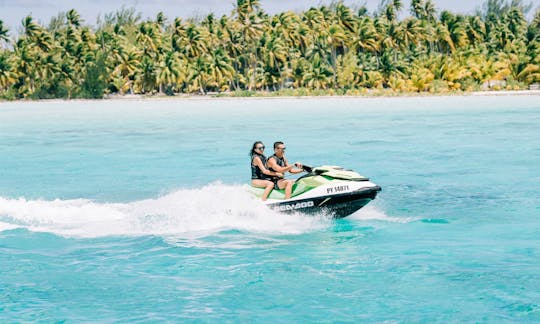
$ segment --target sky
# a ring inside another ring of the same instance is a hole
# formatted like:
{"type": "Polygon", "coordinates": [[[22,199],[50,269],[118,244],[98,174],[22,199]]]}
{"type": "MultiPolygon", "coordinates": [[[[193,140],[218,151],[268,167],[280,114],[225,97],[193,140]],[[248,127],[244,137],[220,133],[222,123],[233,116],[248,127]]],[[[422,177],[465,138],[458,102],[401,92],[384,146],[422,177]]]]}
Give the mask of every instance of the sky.
{"type": "MultiPolygon", "coordinates": [[[[59,13],[73,9],[77,10],[87,24],[95,25],[98,15],[113,12],[124,6],[128,8],[135,7],[143,18],[155,17],[158,12],[163,11],[168,18],[180,17],[184,18],[205,15],[212,12],[218,15],[228,14],[232,11],[234,0],[76,0],[0,0],[0,18],[11,31],[21,30],[21,19],[30,14],[42,24],[48,24],[51,18],[59,13]]],[[[260,0],[264,10],[270,13],[274,13],[288,10],[301,11],[320,4],[330,4],[332,0],[260,0]]],[[[445,9],[461,13],[471,13],[482,6],[485,0],[434,0],[438,9],[445,9]]],[[[345,5],[354,6],[366,5],[370,12],[377,10],[380,0],[344,0],[345,5]]],[[[409,15],[410,0],[403,0],[404,8],[401,15],[409,15]]],[[[540,0],[530,0],[538,6],[540,0]]]]}

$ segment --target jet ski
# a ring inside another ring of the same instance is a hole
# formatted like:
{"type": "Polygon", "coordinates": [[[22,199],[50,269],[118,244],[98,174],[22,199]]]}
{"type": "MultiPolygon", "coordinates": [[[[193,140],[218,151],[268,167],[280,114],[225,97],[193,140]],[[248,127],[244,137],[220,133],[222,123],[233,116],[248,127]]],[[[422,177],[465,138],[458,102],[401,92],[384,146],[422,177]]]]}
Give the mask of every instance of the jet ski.
{"type": "MultiPolygon", "coordinates": [[[[302,166],[307,173],[296,180],[293,186],[291,198],[286,200],[284,190],[272,190],[268,198],[264,203],[272,209],[281,212],[291,212],[314,213],[323,212],[330,213],[335,218],[343,218],[355,212],[363,207],[376,197],[381,187],[371,182],[369,178],[363,176],[356,172],[337,166],[322,166],[316,167],[302,166]]],[[[249,190],[256,196],[261,198],[264,192],[264,188],[258,188],[250,186],[249,190]]]]}

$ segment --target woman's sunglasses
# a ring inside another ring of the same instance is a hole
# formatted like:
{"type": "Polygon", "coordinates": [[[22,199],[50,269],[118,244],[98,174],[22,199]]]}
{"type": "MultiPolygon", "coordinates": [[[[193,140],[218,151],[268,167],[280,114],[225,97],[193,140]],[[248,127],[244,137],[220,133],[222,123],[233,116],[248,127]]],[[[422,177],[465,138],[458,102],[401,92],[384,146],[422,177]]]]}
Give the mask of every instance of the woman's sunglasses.
{"type": "Polygon", "coordinates": [[[265,146],[259,146],[261,147],[256,147],[256,149],[260,150],[264,150],[265,148],[265,146]]]}

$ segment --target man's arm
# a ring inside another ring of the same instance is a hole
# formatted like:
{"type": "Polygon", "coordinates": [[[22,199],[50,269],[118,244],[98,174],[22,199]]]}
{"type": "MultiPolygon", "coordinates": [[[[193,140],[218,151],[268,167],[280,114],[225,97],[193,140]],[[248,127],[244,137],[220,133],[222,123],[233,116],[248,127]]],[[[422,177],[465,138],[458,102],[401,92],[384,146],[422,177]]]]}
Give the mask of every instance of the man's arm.
{"type": "Polygon", "coordinates": [[[302,169],[298,169],[294,168],[289,171],[289,172],[293,174],[302,173],[303,171],[302,169]]]}
{"type": "Polygon", "coordinates": [[[292,166],[288,166],[286,161],[285,159],[286,166],[284,167],[279,166],[274,158],[270,157],[267,162],[270,168],[277,171],[277,172],[284,173],[289,171],[294,167],[292,166]]]}
{"type": "Polygon", "coordinates": [[[285,158],[284,157],[285,165],[288,167],[290,167],[289,171],[291,174],[295,174],[302,173],[303,171],[303,169],[299,168],[294,168],[295,165],[300,163],[298,163],[298,162],[291,166],[288,163],[287,159],[285,158]]]}

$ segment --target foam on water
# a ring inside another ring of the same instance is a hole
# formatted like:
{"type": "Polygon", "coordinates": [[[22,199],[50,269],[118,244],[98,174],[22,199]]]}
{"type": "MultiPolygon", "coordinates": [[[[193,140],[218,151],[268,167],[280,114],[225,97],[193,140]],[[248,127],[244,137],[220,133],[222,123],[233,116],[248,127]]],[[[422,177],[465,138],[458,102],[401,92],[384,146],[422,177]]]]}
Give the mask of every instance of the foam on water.
{"type": "MultiPolygon", "coordinates": [[[[182,237],[202,237],[226,230],[238,230],[247,232],[273,234],[299,234],[330,227],[331,217],[322,213],[318,215],[284,214],[270,210],[246,191],[246,186],[216,183],[196,189],[181,189],[157,198],[125,203],[99,203],[88,199],[54,200],[28,200],[24,198],[14,199],[0,198],[0,231],[22,228],[37,232],[46,232],[69,237],[82,237],[87,238],[124,235],[131,236],[150,235],[182,237]]],[[[377,220],[390,222],[407,223],[418,219],[391,217],[375,207],[369,205],[348,218],[359,220],[377,220]]]]}
{"type": "Polygon", "coordinates": [[[8,230],[12,230],[18,228],[19,226],[2,222],[0,222],[0,232],[8,230]]]}
{"type": "Polygon", "coordinates": [[[146,235],[203,236],[226,230],[237,230],[249,232],[276,234],[299,234],[327,227],[330,219],[324,215],[316,217],[298,214],[288,215],[272,211],[246,192],[245,187],[239,185],[233,186],[216,183],[196,189],[181,189],[155,199],[149,199],[126,203],[100,203],[85,199],[61,200],[44,200],[8,199],[0,197],[0,231],[21,228],[39,232],[48,232],[64,236],[83,237],[96,237],[120,235],[146,235]]]}
{"type": "Polygon", "coordinates": [[[402,223],[407,223],[417,221],[423,219],[420,217],[394,217],[387,215],[376,207],[372,205],[369,205],[349,216],[348,219],[365,220],[378,220],[387,222],[402,223]]]}

